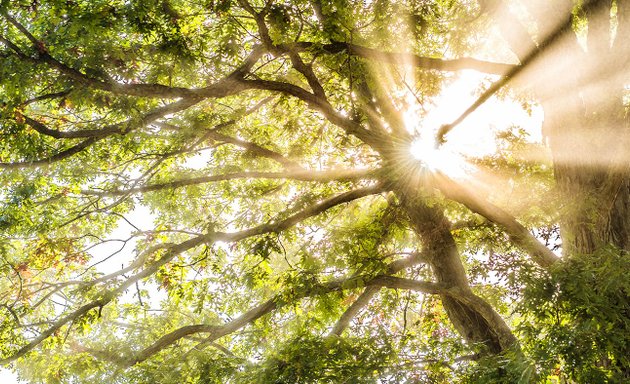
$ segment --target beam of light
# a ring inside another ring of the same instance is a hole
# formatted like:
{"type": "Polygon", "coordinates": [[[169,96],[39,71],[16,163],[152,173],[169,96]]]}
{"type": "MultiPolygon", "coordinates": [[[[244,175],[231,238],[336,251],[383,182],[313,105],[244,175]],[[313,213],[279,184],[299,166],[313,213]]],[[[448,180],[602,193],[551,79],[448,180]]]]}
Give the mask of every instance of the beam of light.
{"type": "Polygon", "coordinates": [[[417,137],[411,144],[409,149],[413,158],[420,162],[421,166],[431,172],[441,172],[455,178],[460,179],[464,178],[473,171],[473,167],[467,163],[463,155],[460,153],[455,152],[448,148],[442,148],[437,146],[435,140],[434,131],[433,134],[422,135],[417,137]]]}
{"type": "Polygon", "coordinates": [[[439,170],[441,164],[448,161],[448,154],[436,147],[435,143],[429,136],[428,138],[422,137],[417,137],[412,143],[410,147],[410,151],[413,157],[421,162],[431,171],[439,170]]]}
{"type": "MultiPolygon", "coordinates": [[[[533,49],[520,57],[520,65],[514,67],[493,83],[477,98],[472,102],[468,108],[449,124],[443,124],[438,132],[438,141],[442,142],[445,135],[449,133],[452,129],[461,124],[468,116],[474,112],[485,103],[502,88],[515,77],[521,73],[535,61],[545,49],[533,49]]],[[[554,45],[567,36],[567,31],[571,31],[571,26],[573,22],[573,17],[571,13],[567,13],[562,19],[545,37],[540,43],[539,47],[548,47],[554,45]]],[[[588,9],[594,4],[598,5],[596,0],[586,0],[582,5],[583,9],[588,9]]]]}
{"type": "Polygon", "coordinates": [[[478,109],[464,121],[449,136],[448,141],[441,145],[436,145],[436,135],[441,124],[464,110],[475,98],[475,91],[484,81],[488,81],[488,76],[471,71],[462,71],[439,95],[432,100],[432,107],[426,112],[411,95],[406,97],[407,108],[403,111],[403,119],[408,132],[415,138],[410,147],[411,156],[420,162],[424,168],[432,172],[441,172],[455,179],[468,179],[479,170],[470,163],[470,159],[492,155],[498,151],[497,133],[515,126],[524,127],[530,141],[538,142],[542,140],[540,128],[542,124],[542,110],[534,105],[530,114],[515,102],[493,98],[478,109]]]}

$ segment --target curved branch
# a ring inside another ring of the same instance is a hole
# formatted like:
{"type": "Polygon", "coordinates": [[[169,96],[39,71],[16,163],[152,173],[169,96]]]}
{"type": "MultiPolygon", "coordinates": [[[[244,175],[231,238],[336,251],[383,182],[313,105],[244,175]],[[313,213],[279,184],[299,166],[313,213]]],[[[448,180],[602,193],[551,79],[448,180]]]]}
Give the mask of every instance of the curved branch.
{"type": "Polygon", "coordinates": [[[222,337],[232,333],[240,329],[276,309],[278,306],[275,298],[266,301],[258,305],[247,311],[237,318],[220,326],[201,324],[185,326],[166,334],[152,344],[130,358],[122,358],[110,359],[125,367],[129,367],[144,361],[170,345],[187,336],[198,333],[212,333],[201,343],[205,344],[213,342],[222,337]]]}
{"type": "Polygon", "coordinates": [[[110,125],[100,129],[92,130],[77,131],[73,133],[50,130],[42,124],[35,121],[29,118],[28,122],[33,124],[34,129],[50,136],[56,135],[60,138],[78,138],[87,137],[87,139],[78,144],[49,157],[30,161],[24,161],[12,163],[0,163],[0,169],[20,169],[44,166],[66,159],[80,152],[95,143],[107,137],[117,134],[125,134],[145,126],[168,114],[178,112],[194,105],[202,100],[198,98],[191,98],[181,100],[156,109],[148,113],[139,119],[132,119],[119,123],[110,125]]]}
{"type": "MultiPolygon", "coordinates": [[[[211,333],[201,344],[211,343],[222,337],[233,333],[283,305],[282,294],[277,296],[258,305],[247,311],[237,318],[220,326],[200,324],[181,327],[163,336],[151,345],[129,359],[115,359],[126,368],[146,360],[166,347],[185,337],[195,333],[211,333]]],[[[452,294],[450,289],[443,284],[384,276],[378,276],[364,283],[368,290],[377,290],[383,287],[419,291],[429,294],[452,294]]],[[[362,276],[336,280],[313,287],[295,298],[297,301],[306,297],[317,296],[333,292],[356,288],[362,284],[362,276]]]]}
{"type": "Polygon", "coordinates": [[[122,190],[105,191],[85,190],[80,192],[87,195],[106,196],[122,196],[130,194],[143,193],[157,191],[165,189],[173,189],[193,185],[222,181],[241,179],[287,179],[303,181],[314,181],[319,182],[340,181],[355,180],[369,177],[375,172],[372,170],[333,170],[320,172],[305,170],[304,171],[278,172],[247,171],[216,175],[197,177],[150,185],[122,190]]]}
{"type": "Polygon", "coordinates": [[[21,106],[24,106],[41,101],[53,99],[67,96],[68,95],[72,92],[72,88],[67,90],[53,93],[46,94],[29,99],[22,102],[17,105],[21,106]]]}
{"type": "Polygon", "coordinates": [[[239,241],[248,237],[260,235],[267,233],[277,233],[285,230],[311,217],[318,215],[335,206],[353,201],[360,198],[384,192],[387,188],[381,184],[358,189],[343,193],[324,200],[282,220],[261,225],[244,231],[233,233],[227,233],[217,232],[211,235],[218,240],[228,242],[239,241]]]}
{"type": "MultiPolygon", "coordinates": [[[[30,342],[18,350],[15,354],[0,360],[0,364],[6,364],[23,356],[35,348],[42,342],[64,326],[75,321],[86,314],[92,309],[105,306],[115,298],[137,282],[156,273],[160,267],[174,259],[177,255],[203,244],[214,243],[215,241],[234,242],[250,237],[267,233],[283,231],[308,218],[319,214],[337,205],[343,204],[368,195],[379,193],[383,190],[383,186],[377,185],[347,192],[327,199],[285,219],[274,223],[265,224],[243,231],[230,233],[220,232],[214,232],[192,238],[169,248],[165,255],[155,261],[139,272],[129,277],[116,287],[111,289],[104,289],[97,295],[98,299],[84,305],[53,323],[51,326],[30,342]]],[[[238,322],[225,328],[226,333],[234,332],[230,330],[240,327],[238,322]]],[[[255,314],[248,315],[242,319],[243,325],[254,320],[247,320],[255,314]]]]}
{"type": "Polygon", "coordinates": [[[265,157],[274,160],[288,169],[303,169],[300,165],[284,156],[281,154],[263,147],[255,143],[226,135],[216,132],[212,132],[209,136],[209,138],[238,146],[258,156],[265,157]]]}
{"type": "MultiPolygon", "coordinates": [[[[299,164],[279,153],[261,146],[253,142],[248,141],[216,132],[225,127],[235,124],[236,120],[230,120],[207,130],[204,133],[198,142],[203,142],[207,140],[213,140],[234,145],[244,149],[255,156],[268,158],[275,161],[287,169],[292,170],[306,171],[299,164]]],[[[156,124],[157,126],[173,130],[181,130],[181,128],[171,124],[161,122],[156,124]]]]}
{"type": "Polygon", "coordinates": [[[503,228],[514,243],[530,254],[533,261],[544,268],[548,268],[561,259],[537,239],[521,224],[511,215],[507,212],[478,196],[473,191],[468,189],[442,174],[438,173],[435,177],[437,186],[445,196],[464,205],[474,212],[479,214],[503,228]]]}
{"type": "MultiPolygon", "coordinates": [[[[10,15],[5,9],[0,12],[5,19],[22,33],[31,43],[38,54],[37,58],[33,58],[25,55],[19,50],[15,44],[11,43],[11,47],[21,58],[38,63],[46,64],[64,74],[79,83],[110,92],[135,96],[156,97],[154,96],[173,98],[194,96],[191,90],[185,88],[164,86],[159,84],[118,84],[104,81],[90,77],[79,71],[63,63],[51,56],[43,41],[40,40],[30,33],[27,28],[10,15]]],[[[4,36],[2,40],[8,41],[4,36]]]]}
{"type": "MultiPolygon", "coordinates": [[[[182,338],[194,333],[212,333],[209,337],[204,340],[202,344],[206,344],[214,341],[221,337],[234,332],[270,312],[278,308],[282,300],[278,300],[282,295],[277,296],[260,304],[246,312],[237,318],[221,326],[206,325],[202,324],[182,327],[165,335],[133,357],[127,360],[117,359],[121,364],[128,366],[134,365],[147,359],[164,348],[182,338]]],[[[404,289],[422,290],[426,293],[447,293],[447,285],[428,282],[422,282],[406,279],[386,279],[387,276],[378,276],[365,282],[366,288],[362,297],[368,292],[372,295],[379,291],[381,287],[388,287],[404,289]]],[[[295,298],[297,299],[319,295],[341,290],[357,288],[363,276],[355,276],[350,278],[335,280],[315,287],[295,298]]],[[[410,257],[392,262],[389,266],[388,273],[395,273],[418,263],[422,261],[422,255],[413,253],[410,257]]],[[[370,300],[366,296],[361,303],[354,305],[355,312],[346,316],[347,322],[370,300]]],[[[343,324],[337,323],[334,329],[340,326],[339,335],[343,330],[343,324]]],[[[360,298],[355,303],[359,302],[360,298]]]]}
{"type": "MultiPolygon", "coordinates": [[[[340,336],[349,325],[350,321],[368,304],[371,299],[381,288],[377,286],[371,286],[366,288],[363,292],[342,315],[334,326],[329,335],[335,335],[340,336]]],[[[395,274],[403,270],[411,267],[425,261],[425,256],[421,253],[413,253],[408,257],[391,262],[388,266],[387,270],[387,274],[395,274]]]]}
{"type": "Polygon", "coordinates": [[[11,163],[6,163],[4,162],[0,163],[0,169],[22,169],[36,167],[47,166],[51,164],[68,158],[80,152],[98,141],[99,139],[93,137],[85,140],[69,148],[49,157],[31,161],[26,161],[11,163]]]}
{"type": "MultiPolygon", "coordinates": [[[[254,155],[271,159],[279,163],[287,169],[305,171],[299,164],[279,153],[261,146],[253,142],[219,133],[221,129],[232,125],[236,123],[237,119],[232,119],[210,128],[203,127],[204,131],[200,141],[204,141],[209,139],[228,143],[242,148],[254,155]]],[[[241,117],[246,116],[257,111],[261,107],[273,98],[268,96],[252,108],[245,111],[241,117]]],[[[169,123],[161,122],[156,124],[157,126],[168,129],[178,131],[183,129],[180,127],[169,123]]]]}
{"type": "Polygon", "coordinates": [[[36,58],[26,55],[13,43],[5,37],[0,35],[0,40],[15,52],[22,59],[38,64],[46,64],[81,84],[117,94],[144,97],[177,98],[214,97],[224,97],[238,92],[242,90],[234,80],[242,77],[249,71],[262,55],[263,51],[256,45],[242,65],[225,78],[209,86],[199,89],[192,89],[168,86],[160,84],[125,84],[117,83],[110,79],[106,81],[88,76],[82,72],[65,64],[51,56],[43,41],[39,40],[5,10],[0,10],[0,14],[29,40],[38,54],[36,58]]]}
{"type": "Polygon", "coordinates": [[[377,286],[370,286],[365,289],[362,293],[346,310],[338,320],[333,327],[329,334],[329,336],[335,335],[340,336],[343,332],[349,325],[351,320],[366,306],[368,305],[370,301],[376,294],[381,288],[377,286]]]}
{"type": "Polygon", "coordinates": [[[53,324],[30,342],[18,350],[15,354],[0,360],[0,364],[5,364],[15,360],[25,355],[35,348],[43,341],[55,333],[61,328],[69,323],[73,323],[78,319],[87,314],[90,310],[103,307],[109,303],[128,288],[137,282],[155,273],[158,269],[176,256],[205,242],[211,241],[203,236],[198,236],[171,247],[166,254],[143,270],[128,278],[117,287],[112,289],[103,289],[100,293],[96,295],[99,298],[78,308],[78,309],[54,322],[53,324]]]}
{"type": "Polygon", "coordinates": [[[241,80],[240,83],[247,88],[272,91],[287,94],[295,97],[305,102],[313,109],[321,112],[328,121],[341,128],[348,134],[355,136],[379,152],[386,152],[392,149],[392,145],[391,138],[379,132],[371,131],[366,129],[360,124],[344,116],[338,112],[324,99],[298,86],[289,83],[267,80],[254,79],[256,80],[241,80]]]}
{"type": "Polygon", "coordinates": [[[40,134],[52,137],[56,139],[91,138],[109,136],[107,135],[114,134],[113,130],[106,128],[75,131],[62,131],[49,128],[43,123],[28,116],[20,114],[20,115],[28,125],[40,134]]]}
{"type": "Polygon", "coordinates": [[[143,361],[157,353],[164,348],[176,342],[180,339],[193,334],[202,333],[213,333],[220,331],[222,327],[202,324],[193,325],[185,326],[164,335],[148,347],[144,349],[131,359],[127,360],[119,360],[119,364],[126,366],[131,366],[143,361]]]}
{"type": "MultiPolygon", "coordinates": [[[[334,53],[345,51],[349,54],[390,64],[401,65],[408,65],[426,69],[442,71],[456,71],[468,69],[490,74],[500,75],[504,75],[511,70],[517,65],[511,64],[499,63],[480,60],[472,58],[461,58],[448,60],[421,56],[408,53],[390,52],[386,52],[376,49],[345,42],[334,42],[321,47],[325,52],[334,53]]],[[[300,43],[301,47],[308,47],[310,43],[300,43]]]]}
{"type": "Polygon", "coordinates": [[[291,60],[293,67],[305,77],[307,81],[313,92],[316,96],[325,100],[326,96],[325,92],[319,80],[310,65],[306,65],[298,53],[292,50],[288,53],[291,60]]]}

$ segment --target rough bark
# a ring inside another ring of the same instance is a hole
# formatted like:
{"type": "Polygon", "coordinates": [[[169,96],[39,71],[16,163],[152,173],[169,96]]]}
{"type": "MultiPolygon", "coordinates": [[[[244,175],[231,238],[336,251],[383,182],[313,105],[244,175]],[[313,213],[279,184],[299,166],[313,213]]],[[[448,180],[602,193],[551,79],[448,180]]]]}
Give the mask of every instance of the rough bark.
{"type": "Polygon", "coordinates": [[[558,26],[559,21],[571,17],[572,2],[567,0],[552,2],[533,0],[524,2],[536,23],[537,36],[513,32],[526,30],[517,17],[511,13],[502,1],[483,1],[479,1],[499,26],[504,38],[519,60],[523,61],[531,50],[539,50],[538,59],[525,70],[518,83],[530,86],[544,109],[543,132],[547,139],[553,157],[556,185],[563,198],[561,229],[565,256],[594,253],[600,247],[611,245],[628,250],[630,227],[628,160],[627,150],[630,146],[628,117],[622,101],[623,87],[628,79],[626,66],[630,51],[627,36],[619,33],[627,32],[629,25],[627,13],[629,6],[627,1],[618,1],[618,27],[615,41],[611,35],[611,1],[590,1],[584,11],[588,24],[586,51],[581,47],[571,28],[565,28],[562,37],[549,46],[539,43],[558,26]]]}
{"type": "MultiPolygon", "coordinates": [[[[538,83],[535,92],[541,96],[545,116],[544,129],[548,137],[553,158],[556,183],[567,204],[562,220],[563,247],[566,255],[592,253],[601,247],[612,245],[627,249],[629,225],[628,197],[628,162],[627,155],[629,127],[622,100],[623,86],[618,77],[619,70],[617,54],[610,49],[609,34],[603,32],[609,21],[601,18],[608,16],[609,8],[589,10],[589,27],[588,52],[584,52],[577,46],[561,47],[560,54],[575,57],[581,57],[586,54],[584,65],[578,65],[566,76],[559,78],[557,82],[538,83]],[[552,96],[557,89],[571,89],[566,93],[552,96]]],[[[546,66],[553,65],[554,55],[546,56],[546,66]]]]}
{"type": "Polygon", "coordinates": [[[463,293],[468,299],[464,301],[444,295],[441,297],[444,308],[455,328],[468,342],[485,346],[490,353],[498,353],[515,344],[516,340],[503,320],[487,303],[472,292],[455,242],[450,231],[450,223],[438,206],[429,206],[416,190],[406,186],[401,186],[396,192],[406,210],[412,227],[419,237],[424,247],[423,254],[428,255],[427,261],[433,272],[437,282],[457,289],[463,293]]]}

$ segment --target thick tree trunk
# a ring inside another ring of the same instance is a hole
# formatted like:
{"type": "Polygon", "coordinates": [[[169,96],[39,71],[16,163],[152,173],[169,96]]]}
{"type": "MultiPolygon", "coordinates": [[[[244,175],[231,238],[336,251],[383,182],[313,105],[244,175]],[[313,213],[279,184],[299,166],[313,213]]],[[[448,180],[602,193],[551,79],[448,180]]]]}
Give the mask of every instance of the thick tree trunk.
{"type": "MultiPolygon", "coordinates": [[[[629,126],[618,86],[609,88],[582,82],[566,95],[542,100],[545,117],[544,131],[548,139],[554,162],[554,176],[564,203],[561,226],[565,256],[594,253],[599,248],[610,245],[627,250],[630,245],[630,180],[628,173],[629,126]]],[[[593,80],[592,70],[574,76],[593,80]]],[[[539,89],[538,94],[549,94],[553,89],[539,89]]]]}
{"type": "Polygon", "coordinates": [[[626,177],[625,181],[620,186],[617,192],[610,214],[610,218],[609,222],[610,226],[610,236],[612,244],[630,253],[630,178],[626,177]]]}
{"type": "MultiPolygon", "coordinates": [[[[611,192],[606,186],[611,182],[606,170],[596,163],[601,159],[602,152],[596,149],[594,141],[588,138],[598,134],[595,129],[589,130],[580,122],[573,119],[557,119],[553,117],[559,113],[574,116],[584,116],[576,111],[567,110],[566,104],[562,112],[545,105],[545,125],[554,161],[554,175],[557,187],[562,198],[561,231],[563,242],[563,250],[565,255],[593,253],[597,249],[610,242],[610,219],[616,215],[613,208],[611,192]]],[[[621,231],[624,224],[619,223],[621,231]]]]}
{"type": "Polygon", "coordinates": [[[523,2],[536,23],[537,35],[530,36],[527,29],[502,0],[479,0],[482,8],[490,13],[513,52],[522,61],[532,52],[537,51],[538,55],[515,81],[531,88],[543,107],[545,118],[543,129],[553,156],[556,183],[562,199],[561,230],[565,255],[592,253],[602,246],[613,245],[627,250],[629,245],[630,219],[629,202],[628,150],[630,146],[628,117],[623,104],[623,88],[630,80],[627,67],[630,62],[630,0],[616,1],[617,14],[616,27],[611,18],[612,1],[590,1],[582,14],[587,22],[586,44],[580,44],[571,27],[570,18],[575,2],[571,0],[546,1],[530,0],[523,2]],[[543,44],[548,36],[554,35],[558,30],[562,34],[550,44],[543,44]]]}
{"type": "Polygon", "coordinates": [[[428,255],[428,260],[437,281],[455,287],[469,299],[464,302],[445,295],[442,296],[442,303],[449,317],[455,328],[468,342],[483,345],[492,353],[498,353],[515,344],[516,340],[511,331],[500,316],[486,303],[472,292],[469,285],[467,276],[454,240],[450,231],[450,224],[440,209],[435,206],[430,206],[420,197],[418,192],[409,187],[400,187],[397,193],[408,214],[411,226],[421,239],[424,249],[424,254],[428,255]]]}

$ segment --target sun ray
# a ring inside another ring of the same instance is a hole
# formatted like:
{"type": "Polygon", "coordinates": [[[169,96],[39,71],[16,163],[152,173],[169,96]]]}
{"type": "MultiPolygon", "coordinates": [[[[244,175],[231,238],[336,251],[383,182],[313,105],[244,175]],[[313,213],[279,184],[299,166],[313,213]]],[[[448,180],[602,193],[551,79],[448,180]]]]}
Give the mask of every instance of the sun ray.
{"type": "Polygon", "coordinates": [[[529,141],[538,142],[542,141],[541,128],[543,116],[539,107],[534,106],[529,114],[522,106],[514,102],[493,98],[473,113],[450,133],[446,142],[438,146],[436,142],[436,136],[440,126],[456,116],[475,100],[477,88],[488,80],[488,76],[471,71],[462,71],[439,95],[432,100],[432,106],[426,114],[414,99],[408,97],[408,106],[402,115],[408,130],[415,138],[410,147],[411,155],[431,171],[439,171],[453,178],[466,179],[476,172],[476,168],[469,160],[494,154],[498,151],[497,134],[502,131],[508,130],[515,126],[524,127],[529,141]]]}

